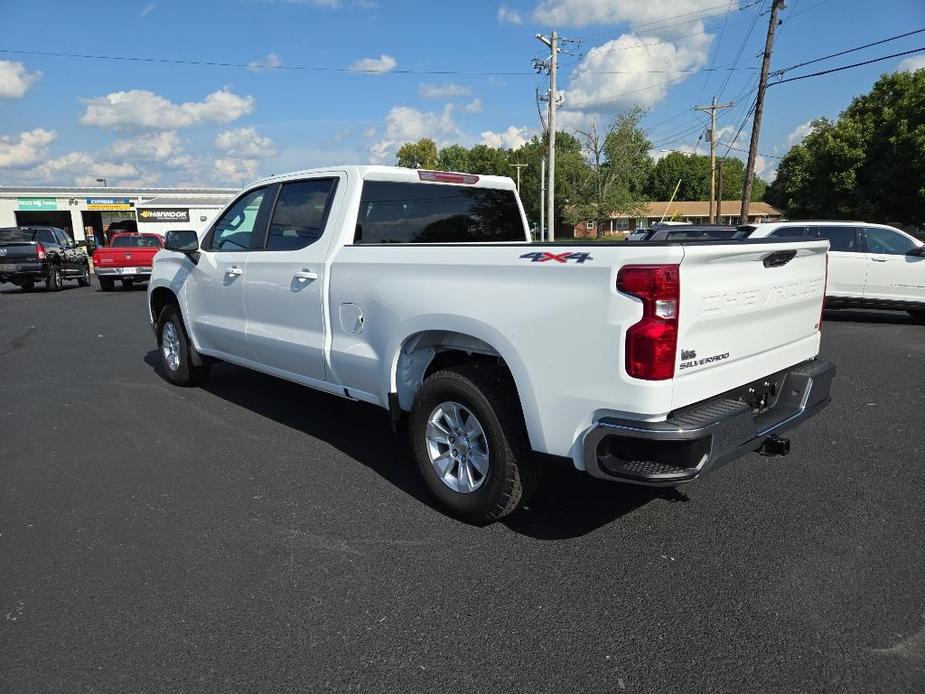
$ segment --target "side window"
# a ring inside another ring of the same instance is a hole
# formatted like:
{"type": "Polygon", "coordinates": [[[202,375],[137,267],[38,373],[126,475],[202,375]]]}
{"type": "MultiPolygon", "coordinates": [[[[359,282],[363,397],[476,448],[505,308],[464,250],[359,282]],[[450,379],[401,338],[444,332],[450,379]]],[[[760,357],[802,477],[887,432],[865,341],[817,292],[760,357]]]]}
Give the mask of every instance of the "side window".
{"type": "Polygon", "coordinates": [[[917,244],[904,235],[890,229],[878,228],[865,228],[865,233],[869,253],[896,255],[904,255],[917,246],[917,244]]]}
{"type": "Polygon", "coordinates": [[[798,237],[804,237],[807,235],[807,231],[806,227],[800,226],[785,226],[777,229],[768,235],[769,237],[778,238],[785,237],[789,238],[798,237]]]}
{"type": "Polygon", "coordinates": [[[313,179],[282,184],[271,220],[266,246],[267,250],[295,250],[303,248],[317,241],[323,234],[330,206],[338,179],[313,179]]]}
{"type": "Polygon", "coordinates": [[[51,229],[40,229],[36,234],[36,240],[44,244],[59,245],[60,243],[56,238],[54,234],[51,229]]]}
{"type": "Polygon", "coordinates": [[[838,226],[832,227],[820,227],[820,236],[830,241],[830,251],[859,252],[857,232],[856,227],[838,226]]]}
{"type": "Polygon", "coordinates": [[[70,240],[66,233],[62,231],[58,230],[52,230],[61,245],[66,248],[69,244],[70,240]]]}
{"type": "Polygon", "coordinates": [[[247,193],[237,200],[221,217],[216,223],[211,240],[210,251],[245,251],[249,250],[251,238],[266,191],[265,187],[247,193]]]}

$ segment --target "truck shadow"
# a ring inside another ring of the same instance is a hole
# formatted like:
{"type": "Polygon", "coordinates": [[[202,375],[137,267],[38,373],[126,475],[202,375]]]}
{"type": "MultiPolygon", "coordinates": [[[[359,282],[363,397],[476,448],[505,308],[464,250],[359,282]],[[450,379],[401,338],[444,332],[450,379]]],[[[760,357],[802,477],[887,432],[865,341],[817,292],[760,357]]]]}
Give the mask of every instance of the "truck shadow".
{"type": "MultiPolygon", "coordinates": [[[[385,410],[369,404],[350,401],[309,389],[287,381],[228,364],[217,364],[202,389],[215,396],[333,446],[354,460],[370,469],[417,501],[439,510],[419,474],[411,452],[402,433],[394,434],[385,410]]],[[[674,490],[659,490],[596,480],[570,467],[547,464],[539,490],[525,507],[502,522],[515,533],[542,540],[568,539],[582,536],[612,522],[657,498],[686,502],[686,496],[674,490]]],[[[145,362],[160,374],[158,352],[153,350],[144,356],[145,362]]]]}
{"type": "Polygon", "coordinates": [[[868,310],[860,309],[826,309],[823,314],[823,331],[825,322],[855,322],[859,323],[911,325],[922,324],[905,311],[868,310]]]}

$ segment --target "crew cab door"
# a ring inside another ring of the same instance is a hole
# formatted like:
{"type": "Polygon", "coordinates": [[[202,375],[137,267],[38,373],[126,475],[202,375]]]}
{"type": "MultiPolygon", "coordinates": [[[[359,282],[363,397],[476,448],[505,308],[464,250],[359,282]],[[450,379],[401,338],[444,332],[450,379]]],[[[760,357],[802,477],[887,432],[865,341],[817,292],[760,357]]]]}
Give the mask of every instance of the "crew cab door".
{"type": "Polygon", "coordinates": [[[323,381],[327,375],[324,354],[325,327],[324,306],[325,257],[331,244],[335,205],[342,197],[341,176],[336,174],[284,182],[273,187],[264,240],[250,255],[244,285],[248,345],[255,359],[262,366],[304,380],[323,381]]]}
{"type": "Polygon", "coordinates": [[[918,256],[909,256],[908,252],[919,246],[912,238],[895,230],[878,227],[864,227],[864,233],[869,264],[864,298],[875,300],[925,302],[925,258],[918,256]]]}
{"type": "Polygon", "coordinates": [[[259,235],[257,231],[265,221],[269,202],[269,188],[264,187],[248,191],[238,198],[218,219],[202,241],[199,263],[192,266],[187,281],[192,287],[186,292],[190,323],[199,348],[204,352],[250,360],[252,356],[247,344],[244,296],[244,281],[252,246],[259,235]]]}

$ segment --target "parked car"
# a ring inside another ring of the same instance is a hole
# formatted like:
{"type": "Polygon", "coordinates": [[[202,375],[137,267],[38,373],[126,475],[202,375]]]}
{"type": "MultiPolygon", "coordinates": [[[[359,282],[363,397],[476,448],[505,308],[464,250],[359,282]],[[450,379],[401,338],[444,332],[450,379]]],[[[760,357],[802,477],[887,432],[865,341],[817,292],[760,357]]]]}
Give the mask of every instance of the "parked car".
{"type": "Polygon", "coordinates": [[[811,221],[784,221],[743,226],[751,239],[773,238],[826,239],[830,242],[826,306],[832,308],[859,308],[904,310],[919,320],[925,320],[925,244],[909,234],[889,226],[862,222],[828,221],[815,220],[811,221]]]}
{"type": "Polygon", "coordinates": [[[109,246],[96,249],[93,254],[94,271],[97,276],[102,291],[111,291],[114,287],[117,278],[125,288],[131,287],[135,281],[146,281],[150,278],[153,256],[163,248],[163,239],[160,235],[152,233],[118,233],[113,236],[109,246]]]}
{"type": "Polygon", "coordinates": [[[165,251],[156,255],[148,290],[149,310],[165,379],[179,386],[193,385],[205,378],[211,360],[218,359],[386,409],[395,423],[406,421],[414,457],[431,492],[448,511],[468,521],[484,524],[513,512],[539,480],[537,457],[566,462],[601,479],[659,486],[688,482],[749,452],[784,453],[790,444],[777,436],[827,406],[835,367],[818,358],[827,243],[821,240],[765,240],[728,243],[580,244],[530,243],[525,216],[512,179],[375,166],[352,166],[271,177],[244,190],[219,216],[200,242],[194,231],[168,232],[165,251]]]}
{"type": "Polygon", "coordinates": [[[31,291],[37,282],[43,282],[47,291],[61,291],[64,280],[76,280],[79,286],[90,286],[90,275],[88,257],[70,238],[65,231],[52,227],[10,227],[0,229],[0,283],[11,283],[19,286],[25,291],[31,291]]]}

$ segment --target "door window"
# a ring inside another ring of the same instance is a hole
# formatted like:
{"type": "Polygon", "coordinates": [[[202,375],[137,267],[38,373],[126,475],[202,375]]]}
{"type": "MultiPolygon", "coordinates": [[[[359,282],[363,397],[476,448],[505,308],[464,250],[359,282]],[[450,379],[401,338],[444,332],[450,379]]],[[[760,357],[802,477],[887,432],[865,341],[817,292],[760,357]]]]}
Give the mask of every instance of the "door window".
{"type": "Polygon", "coordinates": [[[265,187],[247,193],[237,200],[222,216],[217,222],[211,239],[210,250],[215,251],[245,251],[249,250],[252,235],[257,222],[260,209],[266,192],[265,187]]]}
{"type": "Polygon", "coordinates": [[[769,235],[769,237],[779,238],[784,237],[789,238],[800,237],[804,237],[808,235],[807,227],[803,226],[796,226],[792,225],[778,228],[769,235]]]}
{"type": "Polygon", "coordinates": [[[830,241],[830,251],[856,252],[860,252],[858,241],[857,229],[855,227],[839,226],[830,226],[828,227],[819,227],[819,236],[830,241]]]}
{"type": "Polygon", "coordinates": [[[56,239],[54,234],[51,229],[40,229],[36,234],[36,240],[44,244],[60,245],[59,241],[56,239]]]}
{"type": "Polygon", "coordinates": [[[912,249],[917,247],[916,243],[904,235],[890,229],[878,228],[865,228],[865,233],[869,253],[895,255],[905,255],[912,249]]]}
{"type": "Polygon", "coordinates": [[[303,248],[317,241],[323,234],[330,206],[338,179],[313,179],[282,184],[271,220],[266,246],[267,250],[295,250],[303,248]]]}

